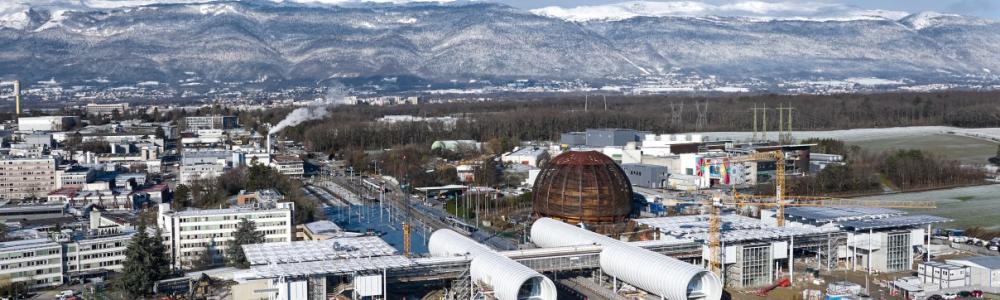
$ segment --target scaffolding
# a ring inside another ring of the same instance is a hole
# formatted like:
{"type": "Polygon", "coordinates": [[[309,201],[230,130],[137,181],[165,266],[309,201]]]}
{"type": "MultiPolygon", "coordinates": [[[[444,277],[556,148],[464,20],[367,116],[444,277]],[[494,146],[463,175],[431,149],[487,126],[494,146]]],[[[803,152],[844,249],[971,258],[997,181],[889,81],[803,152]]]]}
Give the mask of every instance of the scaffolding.
{"type": "Polygon", "coordinates": [[[755,287],[764,286],[772,283],[772,253],[770,244],[760,246],[744,246],[741,252],[742,258],[736,263],[741,265],[742,275],[740,279],[740,287],[755,287]]]}
{"type": "Polygon", "coordinates": [[[894,233],[889,233],[886,237],[887,241],[885,249],[886,253],[886,268],[889,272],[893,272],[906,270],[910,270],[912,259],[910,252],[910,232],[898,232],[894,233]]]}

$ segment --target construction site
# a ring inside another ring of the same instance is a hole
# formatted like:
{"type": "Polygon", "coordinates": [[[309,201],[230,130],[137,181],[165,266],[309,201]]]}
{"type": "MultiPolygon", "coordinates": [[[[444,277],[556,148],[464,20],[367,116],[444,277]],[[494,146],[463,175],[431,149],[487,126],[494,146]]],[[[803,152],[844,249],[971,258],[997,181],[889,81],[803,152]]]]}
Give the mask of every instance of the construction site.
{"type": "MultiPolygon", "coordinates": [[[[991,281],[975,284],[972,270],[960,261],[934,261],[952,257],[947,241],[934,239],[935,227],[953,220],[911,210],[931,211],[938,206],[934,201],[859,199],[787,195],[786,178],[811,176],[819,169],[842,163],[843,157],[810,151],[815,144],[796,144],[791,134],[792,107],[779,107],[778,141],[767,141],[766,108],[754,108],[754,135],[750,141],[714,140],[696,135],[658,135],[626,129],[591,129],[563,134],[559,145],[511,152],[513,165],[541,166],[530,181],[530,201],[504,201],[500,191],[475,184],[473,171],[465,174],[468,184],[404,189],[402,184],[388,188],[368,179],[336,188],[339,198],[356,199],[347,207],[345,228],[367,229],[369,235],[335,231],[329,239],[244,246],[251,269],[234,273],[236,298],[305,299],[552,299],[920,299],[970,289],[996,292],[998,284],[991,281]],[[942,279],[932,268],[960,270],[962,274],[942,279]],[[757,110],[765,110],[758,128],[757,110]],[[352,226],[353,218],[367,225],[352,226]],[[774,190],[761,193],[760,185],[774,190]]],[[[697,103],[700,113],[709,109],[697,103]]]]}
{"type": "MultiPolygon", "coordinates": [[[[233,293],[238,299],[271,296],[275,299],[379,299],[397,297],[431,299],[730,299],[790,298],[809,299],[864,297],[882,298],[900,294],[886,282],[907,275],[921,262],[929,260],[934,225],[951,221],[941,217],[908,213],[898,209],[935,207],[933,201],[887,201],[785,196],[782,189],[786,172],[794,172],[799,146],[762,146],[720,159],[702,159],[702,179],[712,181],[710,169],[724,163],[731,169],[768,169],[775,188],[774,194],[763,196],[740,194],[736,184],[702,190],[671,201],[672,213],[657,216],[636,207],[636,194],[624,171],[613,159],[597,151],[566,151],[552,159],[536,178],[530,210],[502,210],[516,229],[503,232],[491,231],[481,219],[441,216],[404,207],[405,201],[378,203],[403,222],[404,240],[402,250],[376,235],[338,236],[329,239],[246,246],[250,270],[236,272],[233,293]],[[410,253],[410,231],[423,232],[426,253],[410,253]],[[504,240],[517,249],[497,249],[495,240],[504,240]]],[[[465,186],[426,190],[431,191],[472,192],[465,186]]],[[[384,199],[383,195],[358,198],[384,199]]]]}

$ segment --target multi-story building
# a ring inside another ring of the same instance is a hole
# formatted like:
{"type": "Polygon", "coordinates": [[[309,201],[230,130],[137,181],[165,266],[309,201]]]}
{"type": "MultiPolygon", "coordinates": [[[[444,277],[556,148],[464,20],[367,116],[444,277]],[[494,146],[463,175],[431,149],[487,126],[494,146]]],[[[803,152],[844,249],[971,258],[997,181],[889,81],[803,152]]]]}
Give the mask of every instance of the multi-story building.
{"type": "Polygon", "coordinates": [[[118,272],[123,271],[123,264],[126,259],[125,251],[132,238],[136,233],[132,225],[122,220],[111,217],[103,216],[101,211],[90,211],[89,220],[89,225],[83,234],[74,234],[67,240],[61,241],[63,248],[64,275],[67,282],[77,282],[94,277],[104,277],[109,271],[118,272]]]}
{"type": "Polygon", "coordinates": [[[90,103],[86,105],[86,112],[91,115],[110,115],[116,112],[120,114],[123,114],[129,111],[129,103],[90,103]]]}
{"type": "Polygon", "coordinates": [[[56,189],[57,185],[56,172],[56,160],[50,156],[44,156],[40,157],[0,157],[0,199],[17,199],[33,197],[42,198],[49,192],[56,189]]]}
{"type": "Polygon", "coordinates": [[[4,278],[10,283],[22,283],[31,288],[42,288],[62,285],[63,281],[62,245],[46,238],[21,240],[0,243],[0,278],[4,278]]]}
{"type": "Polygon", "coordinates": [[[79,188],[94,180],[96,173],[92,168],[74,166],[65,169],[57,170],[56,173],[57,179],[55,189],[68,188],[79,188]]]}
{"type": "Polygon", "coordinates": [[[23,143],[28,145],[37,146],[42,146],[50,148],[54,145],[53,135],[48,133],[34,133],[32,134],[28,134],[23,136],[23,143]]]}
{"type": "Polygon", "coordinates": [[[184,121],[186,130],[191,131],[210,129],[219,129],[223,130],[236,128],[238,125],[237,116],[196,116],[194,117],[185,117],[184,121]]]}
{"type": "Polygon", "coordinates": [[[214,178],[224,173],[228,165],[227,159],[231,158],[230,152],[224,151],[185,151],[181,160],[180,174],[179,179],[182,184],[187,184],[195,180],[202,179],[209,179],[214,178]]]}
{"type": "Polygon", "coordinates": [[[160,204],[157,222],[163,233],[164,240],[167,245],[172,265],[177,268],[189,268],[196,260],[204,255],[211,255],[214,261],[222,261],[233,235],[242,219],[246,219],[255,223],[257,231],[264,234],[265,243],[289,242],[294,240],[295,232],[293,225],[294,204],[290,202],[281,202],[271,206],[263,206],[205,210],[196,210],[172,211],[169,204],[160,204]]]}
{"type": "Polygon", "coordinates": [[[64,131],[69,129],[80,123],[78,117],[72,116],[42,116],[38,117],[18,117],[18,130],[23,131],[64,131]]]}
{"type": "Polygon", "coordinates": [[[301,178],[304,174],[304,163],[302,159],[298,157],[292,156],[275,156],[272,160],[272,164],[275,169],[281,174],[295,178],[301,178]]]}
{"type": "Polygon", "coordinates": [[[65,243],[65,269],[68,277],[84,276],[88,273],[107,271],[111,271],[120,272],[123,268],[123,263],[126,259],[125,254],[125,250],[128,244],[135,233],[130,231],[130,233],[108,234],[80,239],[65,243]]]}

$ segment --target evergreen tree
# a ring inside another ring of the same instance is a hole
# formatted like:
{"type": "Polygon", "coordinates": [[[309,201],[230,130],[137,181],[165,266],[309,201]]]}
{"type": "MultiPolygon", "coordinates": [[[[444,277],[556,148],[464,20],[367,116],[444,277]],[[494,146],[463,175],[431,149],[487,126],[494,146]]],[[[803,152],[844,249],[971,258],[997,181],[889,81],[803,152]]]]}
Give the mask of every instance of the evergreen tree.
{"type": "Polygon", "coordinates": [[[150,243],[150,237],[147,235],[145,222],[140,222],[137,233],[133,236],[125,251],[126,258],[123,264],[123,272],[117,283],[118,287],[123,291],[132,296],[140,296],[150,294],[155,280],[155,270],[149,268],[150,254],[148,247],[150,243]]]}
{"type": "Polygon", "coordinates": [[[157,227],[155,232],[155,236],[149,237],[147,240],[148,253],[151,253],[148,257],[148,268],[154,272],[156,280],[161,280],[171,277],[170,262],[167,256],[167,250],[162,237],[163,233],[161,228],[157,227]]]}
{"type": "Polygon", "coordinates": [[[175,210],[190,206],[190,189],[187,185],[181,184],[174,189],[173,198],[171,204],[171,208],[175,209],[175,210]]]}
{"type": "Polygon", "coordinates": [[[165,131],[162,127],[158,126],[157,126],[154,133],[155,137],[159,139],[165,139],[166,137],[166,133],[165,131]]]}
{"type": "Polygon", "coordinates": [[[124,262],[122,275],[116,283],[120,289],[132,296],[142,296],[151,294],[155,282],[170,277],[169,261],[166,256],[166,248],[163,242],[161,229],[157,228],[155,236],[149,236],[146,232],[146,222],[140,219],[136,234],[132,237],[125,251],[126,257],[124,262]]]}
{"type": "Polygon", "coordinates": [[[281,178],[279,173],[271,167],[259,164],[254,164],[248,168],[246,174],[247,174],[246,189],[249,191],[255,191],[265,189],[278,187],[281,178]]]}
{"type": "Polygon", "coordinates": [[[237,230],[233,235],[234,238],[228,246],[226,250],[226,255],[230,265],[239,268],[249,268],[249,263],[246,258],[245,254],[242,247],[244,245],[263,243],[264,241],[264,233],[256,231],[256,227],[255,223],[245,218],[244,217],[238,225],[237,230]]]}

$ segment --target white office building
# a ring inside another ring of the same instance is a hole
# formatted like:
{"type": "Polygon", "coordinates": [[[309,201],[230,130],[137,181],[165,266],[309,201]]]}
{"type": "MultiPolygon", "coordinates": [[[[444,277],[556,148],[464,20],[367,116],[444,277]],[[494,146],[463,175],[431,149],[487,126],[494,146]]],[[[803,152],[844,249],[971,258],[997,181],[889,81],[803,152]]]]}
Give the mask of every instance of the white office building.
{"type": "Polygon", "coordinates": [[[79,118],[74,116],[41,116],[37,117],[18,117],[18,130],[23,131],[64,131],[69,129],[79,123],[79,118]]]}
{"type": "Polygon", "coordinates": [[[11,283],[23,283],[32,288],[42,288],[62,285],[63,280],[62,245],[45,238],[21,240],[0,243],[0,277],[11,283]]]}
{"type": "Polygon", "coordinates": [[[229,165],[227,159],[231,159],[231,153],[223,150],[214,150],[210,151],[185,151],[181,160],[179,179],[181,184],[188,184],[196,180],[215,178],[225,172],[229,165]]]}
{"type": "Polygon", "coordinates": [[[66,243],[65,262],[67,275],[82,274],[104,270],[119,272],[123,269],[123,264],[125,260],[125,250],[135,232],[83,239],[66,243]]]}
{"type": "Polygon", "coordinates": [[[169,204],[161,204],[159,208],[158,223],[163,232],[173,266],[177,268],[186,268],[191,266],[193,262],[203,254],[211,252],[215,261],[221,261],[237,227],[243,218],[255,222],[257,232],[262,232],[266,243],[290,242],[294,240],[295,232],[293,225],[294,204],[290,202],[281,202],[272,206],[202,210],[172,211],[169,204]]]}
{"type": "Polygon", "coordinates": [[[295,178],[301,178],[304,174],[304,163],[302,159],[298,157],[292,156],[275,156],[271,162],[273,167],[280,173],[287,176],[295,178]]]}

